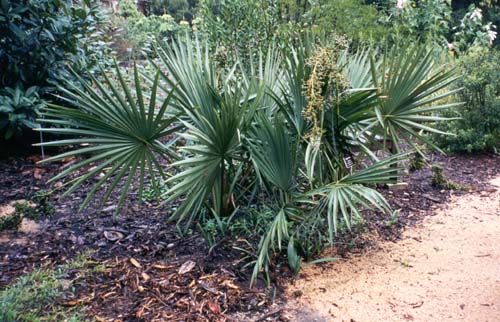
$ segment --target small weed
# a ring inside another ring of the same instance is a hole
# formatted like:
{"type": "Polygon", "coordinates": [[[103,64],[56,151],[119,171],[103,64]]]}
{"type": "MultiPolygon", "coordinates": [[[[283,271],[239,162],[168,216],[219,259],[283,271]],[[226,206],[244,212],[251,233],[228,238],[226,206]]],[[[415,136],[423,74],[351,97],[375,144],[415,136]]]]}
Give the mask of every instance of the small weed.
{"type": "Polygon", "coordinates": [[[450,180],[449,180],[445,177],[443,168],[439,165],[433,165],[432,168],[432,186],[436,187],[437,188],[447,189],[458,190],[466,190],[466,187],[463,186],[450,180]]]}
{"type": "Polygon", "coordinates": [[[22,221],[22,215],[20,215],[17,211],[12,214],[7,216],[1,217],[0,218],[0,231],[11,229],[18,229],[22,221]]]}
{"type": "Polygon", "coordinates": [[[411,172],[421,170],[425,168],[426,164],[425,157],[420,153],[416,152],[414,155],[414,157],[410,159],[410,164],[409,169],[411,172]]]}
{"type": "Polygon", "coordinates": [[[26,202],[19,202],[15,204],[15,212],[19,217],[23,218],[34,219],[32,220],[38,219],[38,212],[35,205],[29,202],[24,201],[26,202]]]}
{"type": "Polygon", "coordinates": [[[55,212],[55,208],[53,204],[50,200],[50,196],[52,193],[51,191],[41,190],[40,190],[33,196],[31,200],[37,205],[38,213],[38,215],[43,215],[47,217],[51,217],[55,212]]]}
{"type": "Polygon", "coordinates": [[[402,266],[406,268],[410,268],[414,266],[407,260],[403,259],[401,259],[400,262],[402,266]]]}
{"type": "Polygon", "coordinates": [[[166,199],[166,194],[168,190],[168,186],[165,181],[166,180],[160,179],[157,183],[156,185],[150,185],[143,191],[141,201],[144,202],[150,202],[159,200],[164,199],[166,199]]]}
{"type": "Polygon", "coordinates": [[[400,214],[400,210],[395,210],[391,215],[388,224],[388,226],[392,226],[396,225],[399,221],[400,214]]]}
{"type": "Polygon", "coordinates": [[[18,215],[22,217],[34,220],[38,220],[41,216],[50,217],[55,213],[55,208],[50,199],[51,191],[41,190],[36,193],[29,201],[19,202],[15,204],[15,210],[18,215]]]}

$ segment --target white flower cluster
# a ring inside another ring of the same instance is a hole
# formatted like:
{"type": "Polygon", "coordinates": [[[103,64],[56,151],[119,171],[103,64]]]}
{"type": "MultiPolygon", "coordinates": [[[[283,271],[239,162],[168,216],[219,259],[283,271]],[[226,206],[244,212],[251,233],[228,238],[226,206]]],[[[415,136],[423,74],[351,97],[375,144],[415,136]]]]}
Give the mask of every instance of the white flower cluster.
{"type": "Polygon", "coordinates": [[[481,9],[477,8],[472,12],[471,16],[470,14],[470,19],[473,20],[477,19],[480,20],[482,19],[482,14],[481,9]]]}
{"type": "Polygon", "coordinates": [[[403,10],[408,4],[408,0],[397,0],[396,7],[399,10],[403,10]]]}
{"type": "Polygon", "coordinates": [[[493,30],[489,29],[491,30],[488,30],[487,35],[489,42],[490,46],[493,42],[497,37],[497,32],[493,30]]]}

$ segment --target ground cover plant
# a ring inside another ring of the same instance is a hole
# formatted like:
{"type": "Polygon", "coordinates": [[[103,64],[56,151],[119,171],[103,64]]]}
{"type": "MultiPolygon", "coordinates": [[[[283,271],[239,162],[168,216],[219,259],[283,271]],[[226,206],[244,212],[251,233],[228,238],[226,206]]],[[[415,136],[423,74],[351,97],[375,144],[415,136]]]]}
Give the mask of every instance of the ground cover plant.
{"type": "Polygon", "coordinates": [[[0,320],[5,321],[85,321],[84,313],[81,306],[73,305],[70,301],[72,294],[73,284],[80,279],[84,279],[86,275],[99,271],[103,268],[90,260],[90,254],[86,253],[80,255],[69,263],[55,268],[40,268],[22,277],[17,282],[0,292],[0,320]]]}
{"type": "Polygon", "coordinates": [[[89,179],[98,176],[97,182],[81,205],[86,206],[105,183],[109,183],[101,200],[103,205],[115,188],[120,186],[120,198],[114,215],[118,215],[129,190],[135,187],[141,197],[146,183],[155,187],[160,177],[167,178],[167,202],[181,202],[170,218],[177,222],[181,232],[215,218],[217,229],[223,235],[234,218],[244,218],[251,212],[256,212],[266,220],[258,245],[251,255],[253,265],[252,284],[260,272],[268,273],[280,251],[287,249],[289,265],[294,272],[300,269],[300,258],[311,259],[323,245],[323,238],[332,244],[341,226],[348,230],[362,218],[362,211],[368,209],[390,213],[390,208],[381,194],[373,188],[377,184],[391,182],[399,175],[397,164],[408,156],[399,147],[403,141],[418,150],[415,139],[431,144],[421,132],[440,132],[426,124],[446,119],[433,113],[455,106],[460,103],[438,103],[454,92],[444,90],[455,78],[452,71],[434,65],[432,52],[421,48],[397,48],[380,55],[368,50],[350,53],[345,38],[335,37],[326,42],[309,41],[286,54],[272,48],[255,64],[237,63],[229,68],[219,67],[209,49],[200,41],[175,42],[170,47],[158,47],[159,60],[154,62],[155,74],[141,75],[135,67],[130,85],[120,70],[116,68],[116,81],[107,76],[102,82],[94,78],[91,83],[81,79],[81,86],[69,84],[60,90],[68,102],[77,103],[77,109],[52,104],[44,110],[42,123],[63,126],[40,129],[45,132],[78,136],[42,144],[46,146],[78,146],[45,162],[56,161],[72,156],[92,154],[58,174],[53,180],[59,180],[76,170],[88,169],[86,173],[68,183],[66,194],[73,192],[89,179]],[[171,161],[165,168],[159,164],[161,156],[171,161]]]}

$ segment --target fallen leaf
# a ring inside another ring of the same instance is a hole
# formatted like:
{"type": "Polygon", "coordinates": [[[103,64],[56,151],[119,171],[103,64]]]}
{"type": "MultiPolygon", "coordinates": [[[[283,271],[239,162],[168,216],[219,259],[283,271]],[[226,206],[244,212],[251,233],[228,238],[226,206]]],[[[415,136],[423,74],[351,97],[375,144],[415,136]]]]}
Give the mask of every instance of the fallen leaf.
{"type": "Polygon", "coordinates": [[[413,307],[411,308],[418,308],[422,306],[424,302],[425,301],[419,301],[417,302],[409,304],[413,307]]]}
{"type": "Polygon", "coordinates": [[[117,207],[116,205],[113,205],[106,207],[102,209],[102,212],[109,212],[114,211],[117,207]]]}
{"type": "Polygon", "coordinates": [[[79,304],[79,301],[75,300],[76,301],[69,301],[62,304],[65,306],[71,306],[69,307],[75,306],[79,304]]]}
{"type": "Polygon", "coordinates": [[[157,264],[152,265],[153,268],[160,269],[167,269],[170,267],[166,266],[157,264]]]}
{"type": "Polygon", "coordinates": [[[70,156],[72,157],[67,157],[60,160],[59,162],[64,163],[66,163],[76,160],[76,157],[74,156],[70,156]]]}
{"type": "Polygon", "coordinates": [[[133,258],[130,258],[130,260],[131,264],[137,268],[141,268],[141,266],[139,262],[133,258]]]}
{"type": "Polygon", "coordinates": [[[42,174],[47,171],[45,169],[37,168],[34,171],[34,178],[38,180],[41,180],[42,178],[42,174]]]}
{"type": "Polygon", "coordinates": [[[105,238],[112,242],[123,239],[124,237],[125,236],[121,233],[116,231],[104,231],[104,234],[105,238]]]}
{"type": "Polygon", "coordinates": [[[141,275],[144,281],[146,282],[150,280],[150,276],[144,272],[141,274],[141,275]]]}
{"type": "Polygon", "coordinates": [[[101,296],[103,299],[104,299],[112,295],[116,294],[116,292],[114,291],[110,291],[112,292],[109,292],[101,296]]]}
{"type": "Polygon", "coordinates": [[[196,265],[197,264],[193,261],[189,260],[184,263],[183,263],[179,269],[178,273],[182,275],[183,274],[185,274],[191,271],[196,265]]]}
{"type": "Polygon", "coordinates": [[[212,301],[207,301],[208,307],[213,313],[218,315],[222,313],[221,312],[220,308],[218,304],[212,301]]]}
{"type": "Polygon", "coordinates": [[[143,316],[145,307],[143,306],[135,313],[135,317],[139,319],[143,316]]]}
{"type": "Polygon", "coordinates": [[[240,288],[236,285],[230,280],[225,280],[222,284],[222,286],[229,287],[227,288],[234,289],[238,289],[240,288]]]}

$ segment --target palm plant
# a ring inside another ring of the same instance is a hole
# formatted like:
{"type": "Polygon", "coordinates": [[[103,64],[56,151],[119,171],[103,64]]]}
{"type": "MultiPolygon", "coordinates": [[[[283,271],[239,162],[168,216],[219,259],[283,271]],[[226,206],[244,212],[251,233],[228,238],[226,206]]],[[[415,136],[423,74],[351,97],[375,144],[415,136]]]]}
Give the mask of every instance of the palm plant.
{"type": "Polygon", "coordinates": [[[77,148],[42,161],[50,162],[76,156],[93,154],[90,158],[83,159],[55,176],[49,181],[56,181],[78,172],[84,173],[66,182],[71,185],[63,195],[67,195],[78,189],[84,183],[102,174],[81,205],[81,209],[86,207],[99,189],[104,187],[107,182],[112,181],[101,200],[101,206],[105,203],[123,178],[125,178],[115,213],[117,215],[137,174],[140,178],[138,189],[139,197],[142,193],[147,172],[153,181],[157,176],[155,171],[164,174],[157,156],[176,156],[170,148],[170,144],[165,144],[160,140],[179,130],[179,126],[175,125],[176,117],[167,113],[173,91],[162,101],[157,99],[157,92],[159,84],[159,73],[154,79],[148,100],[145,99],[137,67],[135,65],[133,83],[135,91],[134,96],[119,68],[116,64],[117,81],[113,80],[104,73],[104,82],[92,78],[94,86],[79,78],[82,88],[73,83],[68,82],[66,88],[61,87],[62,99],[75,108],[51,104],[40,113],[43,117],[39,122],[57,125],[57,127],[37,129],[44,132],[76,136],[76,138],[65,139],[39,144],[43,146],[72,146],[77,148]]]}
{"type": "Polygon", "coordinates": [[[52,158],[47,161],[59,160],[68,156],[93,154],[57,176],[54,181],[99,161],[96,166],[72,181],[67,193],[72,192],[92,176],[104,172],[82,206],[86,206],[94,194],[107,180],[111,182],[104,199],[108,198],[112,190],[124,181],[117,211],[122,204],[128,190],[138,179],[140,192],[147,176],[153,180],[163,169],[157,157],[164,156],[175,161],[165,167],[174,168],[176,173],[167,180],[169,201],[181,200],[181,205],[170,218],[189,223],[200,220],[200,214],[209,214],[220,220],[235,215],[245,216],[249,200],[274,216],[261,238],[255,258],[252,282],[262,270],[267,271],[274,251],[279,251],[287,240],[292,265],[300,264],[294,244],[305,237],[299,233],[304,226],[327,231],[329,241],[333,244],[340,222],[350,229],[353,219],[362,217],[362,210],[371,209],[388,212],[390,207],[373,185],[390,181],[394,176],[395,166],[407,156],[401,153],[380,160],[372,150],[379,137],[390,137],[395,143],[404,138],[411,144],[415,138],[426,141],[420,131],[434,131],[427,123],[444,119],[431,114],[451,106],[434,104],[452,93],[444,90],[454,78],[452,73],[433,69],[429,54],[421,50],[409,50],[385,55],[380,58],[366,50],[353,55],[339,48],[315,46],[309,43],[292,50],[289,55],[282,56],[273,49],[253,67],[239,62],[228,70],[222,70],[213,62],[210,51],[197,40],[158,49],[159,61],[154,63],[158,72],[153,78],[145,75],[152,87],[145,100],[142,88],[143,83],[135,68],[132,82],[136,92],[132,94],[124,77],[117,69],[118,84],[106,77],[104,84],[94,79],[92,85],[82,81],[84,89],[71,85],[61,91],[68,103],[76,104],[77,109],[55,106],[46,109],[44,122],[65,127],[45,128],[41,131],[76,135],[76,138],[51,142],[44,145],[87,145],[52,158]],[[160,100],[159,90],[169,94],[160,100]],[[162,143],[165,137],[174,138],[167,144],[162,143]],[[354,165],[347,164],[346,158],[354,159],[354,165]]]}

